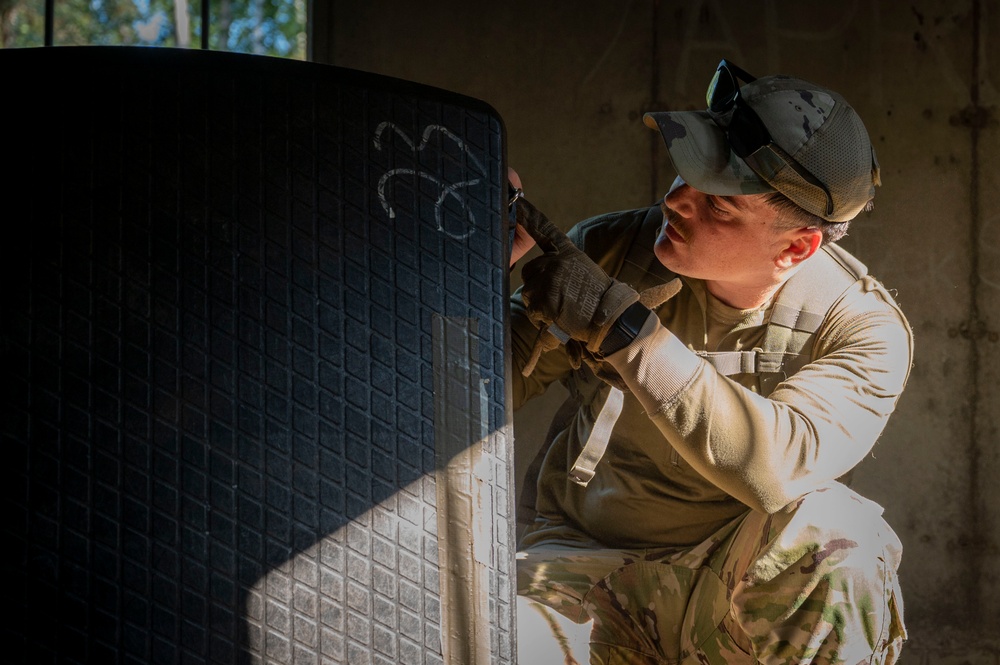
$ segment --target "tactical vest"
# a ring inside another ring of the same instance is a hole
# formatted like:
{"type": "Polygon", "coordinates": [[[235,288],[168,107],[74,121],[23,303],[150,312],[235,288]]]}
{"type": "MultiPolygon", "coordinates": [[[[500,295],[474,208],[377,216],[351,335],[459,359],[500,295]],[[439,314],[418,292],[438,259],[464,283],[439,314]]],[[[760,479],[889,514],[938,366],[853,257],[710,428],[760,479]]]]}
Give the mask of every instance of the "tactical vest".
{"type": "MultiPolygon", "coordinates": [[[[770,311],[761,345],[749,351],[694,352],[724,375],[757,374],[761,396],[769,396],[779,383],[811,361],[817,334],[832,307],[853,284],[867,275],[867,267],[836,244],[826,244],[808,262],[808,266],[793,275],[781,288],[770,311]]],[[[565,427],[580,405],[599,400],[603,404],[582,449],[569,473],[571,480],[583,486],[588,485],[605,450],[624,398],[620,389],[597,378],[587,365],[582,365],[572,385],[569,398],[555,418],[538,456],[529,468],[519,503],[518,521],[522,524],[533,519],[537,477],[543,457],[555,435],[565,427]]],[[[674,274],[661,265],[653,251],[653,241],[663,221],[662,213],[655,207],[650,209],[636,233],[621,265],[612,276],[632,286],[640,295],[674,278],[674,274]]]]}

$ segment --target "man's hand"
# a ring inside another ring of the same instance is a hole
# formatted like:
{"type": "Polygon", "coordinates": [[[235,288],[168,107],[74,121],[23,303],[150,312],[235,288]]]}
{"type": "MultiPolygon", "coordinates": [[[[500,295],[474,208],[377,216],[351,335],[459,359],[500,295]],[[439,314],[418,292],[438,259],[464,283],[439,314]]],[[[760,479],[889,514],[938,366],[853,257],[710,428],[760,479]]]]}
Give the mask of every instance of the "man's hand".
{"type": "Polygon", "coordinates": [[[528,201],[521,199],[518,204],[518,220],[546,252],[526,264],[522,270],[523,285],[521,295],[529,317],[539,328],[554,324],[567,335],[583,343],[590,352],[598,355],[602,341],[613,324],[628,307],[639,300],[638,294],[630,287],[611,278],[528,201]]]}

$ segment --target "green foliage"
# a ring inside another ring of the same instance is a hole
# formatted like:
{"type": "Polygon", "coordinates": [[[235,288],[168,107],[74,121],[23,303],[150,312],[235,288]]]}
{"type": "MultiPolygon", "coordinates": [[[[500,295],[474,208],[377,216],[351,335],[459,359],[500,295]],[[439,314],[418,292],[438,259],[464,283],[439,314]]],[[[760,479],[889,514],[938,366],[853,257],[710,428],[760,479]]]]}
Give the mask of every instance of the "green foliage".
{"type": "MultiPolygon", "coordinates": [[[[179,46],[199,47],[201,38],[201,0],[54,0],[53,45],[140,45],[174,47],[179,46]],[[177,22],[176,14],[180,10],[187,20],[177,22]],[[179,34],[187,22],[187,34],[179,34]]],[[[209,47],[213,49],[304,59],[306,55],[305,25],[306,21],[306,0],[212,0],[210,7],[209,47]]],[[[32,47],[44,45],[44,0],[0,0],[0,47],[32,47]]]]}

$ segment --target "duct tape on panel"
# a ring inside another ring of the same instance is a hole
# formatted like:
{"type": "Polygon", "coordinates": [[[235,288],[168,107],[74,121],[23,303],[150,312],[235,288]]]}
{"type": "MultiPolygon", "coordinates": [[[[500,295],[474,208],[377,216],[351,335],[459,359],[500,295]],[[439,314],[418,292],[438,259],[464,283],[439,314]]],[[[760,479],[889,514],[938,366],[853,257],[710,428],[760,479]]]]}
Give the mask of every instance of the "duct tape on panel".
{"type": "Polygon", "coordinates": [[[488,402],[479,371],[477,320],[435,315],[433,329],[434,367],[436,485],[443,655],[445,665],[485,665],[490,662],[489,572],[491,563],[494,508],[491,504],[491,465],[489,456],[483,453],[488,435],[488,402]]]}

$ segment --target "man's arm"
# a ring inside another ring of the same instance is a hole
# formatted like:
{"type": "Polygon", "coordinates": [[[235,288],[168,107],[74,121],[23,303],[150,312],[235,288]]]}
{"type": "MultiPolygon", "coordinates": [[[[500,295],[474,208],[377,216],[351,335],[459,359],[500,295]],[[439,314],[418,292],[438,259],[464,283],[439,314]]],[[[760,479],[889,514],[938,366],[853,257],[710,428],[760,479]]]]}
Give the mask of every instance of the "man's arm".
{"type": "MultiPolygon", "coordinates": [[[[514,409],[518,408],[527,400],[542,393],[553,381],[562,380],[572,371],[573,366],[564,346],[560,344],[542,355],[528,377],[522,376],[522,370],[529,361],[541,334],[537,325],[533,323],[522,298],[522,289],[518,289],[511,298],[511,327],[514,409]]],[[[641,229],[649,209],[641,208],[604,214],[583,221],[571,228],[564,236],[567,242],[580,249],[604,271],[610,274],[617,274],[632,242],[641,229]]]]}
{"type": "Polygon", "coordinates": [[[888,295],[869,279],[858,282],[835,309],[821,333],[820,358],[780,384],[767,399],[723,376],[698,357],[651,316],[635,342],[607,359],[619,372],[667,440],[692,467],[723,490],[757,510],[772,513],[819,486],[848,472],[868,454],[884,427],[905,384],[912,359],[912,337],[909,326],[888,295]]]}

